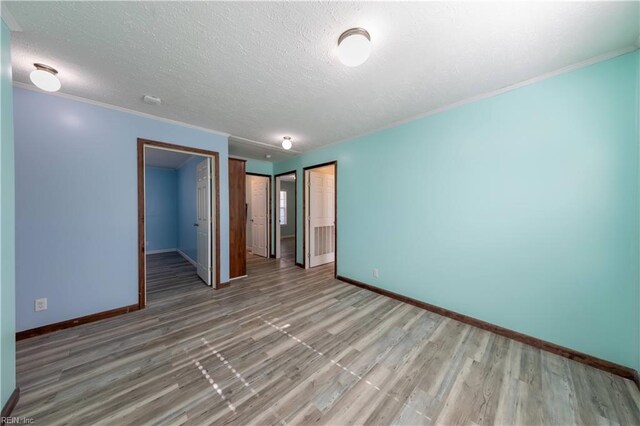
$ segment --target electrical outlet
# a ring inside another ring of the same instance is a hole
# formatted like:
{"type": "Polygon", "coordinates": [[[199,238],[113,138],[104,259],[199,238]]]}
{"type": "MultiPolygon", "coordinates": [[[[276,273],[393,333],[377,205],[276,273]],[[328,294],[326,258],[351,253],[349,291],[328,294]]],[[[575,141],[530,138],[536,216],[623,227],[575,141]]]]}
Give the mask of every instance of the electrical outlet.
{"type": "Polygon", "coordinates": [[[374,268],[373,271],[373,277],[375,278],[379,278],[379,270],[376,268],[374,268]]]}
{"type": "Polygon", "coordinates": [[[40,311],[47,310],[47,298],[41,298],[35,300],[35,311],[40,311]]]}

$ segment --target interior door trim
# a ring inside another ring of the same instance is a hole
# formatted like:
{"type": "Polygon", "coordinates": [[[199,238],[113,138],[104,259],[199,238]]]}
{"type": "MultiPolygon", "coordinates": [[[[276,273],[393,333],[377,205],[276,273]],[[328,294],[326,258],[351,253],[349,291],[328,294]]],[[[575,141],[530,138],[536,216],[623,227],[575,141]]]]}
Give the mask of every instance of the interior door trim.
{"type": "MultiPolygon", "coordinates": [[[[275,211],[275,202],[279,194],[275,194],[275,179],[284,176],[293,174],[295,176],[294,181],[294,263],[297,263],[297,238],[298,234],[297,227],[297,205],[298,175],[297,170],[294,170],[274,175],[274,213],[273,230],[274,236],[277,235],[276,228],[279,224],[277,219],[280,213],[275,211]]],[[[274,248],[274,258],[275,256],[275,246],[274,248]]],[[[274,241],[275,242],[274,246],[278,243],[274,241]]],[[[286,207],[289,209],[289,206],[286,207]]]]}
{"type": "MultiPolygon", "coordinates": [[[[267,189],[267,247],[267,258],[274,258],[276,253],[272,253],[271,234],[272,213],[271,211],[272,199],[271,201],[272,193],[272,176],[267,174],[253,173],[249,172],[245,172],[245,176],[251,176],[264,177],[268,178],[267,189]]],[[[245,192],[246,194],[246,187],[245,192]]]]}
{"type": "Polygon", "coordinates": [[[308,263],[306,242],[307,236],[307,221],[306,219],[308,215],[307,208],[306,192],[307,182],[307,171],[310,170],[327,166],[332,165],[334,166],[334,214],[335,222],[334,233],[335,249],[334,272],[334,277],[337,278],[338,274],[338,213],[338,160],[326,162],[305,167],[303,169],[303,231],[303,266],[306,270],[308,263]]]}
{"type": "Polygon", "coordinates": [[[212,157],[214,167],[215,185],[215,197],[214,201],[215,205],[215,222],[216,224],[215,235],[212,239],[212,248],[215,252],[216,278],[214,288],[218,289],[221,285],[220,278],[220,168],[219,153],[215,151],[211,151],[185,146],[139,138],[137,140],[137,171],[138,193],[138,306],[140,310],[146,307],[146,264],[145,241],[145,195],[144,150],[146,146],[212,157]]]}

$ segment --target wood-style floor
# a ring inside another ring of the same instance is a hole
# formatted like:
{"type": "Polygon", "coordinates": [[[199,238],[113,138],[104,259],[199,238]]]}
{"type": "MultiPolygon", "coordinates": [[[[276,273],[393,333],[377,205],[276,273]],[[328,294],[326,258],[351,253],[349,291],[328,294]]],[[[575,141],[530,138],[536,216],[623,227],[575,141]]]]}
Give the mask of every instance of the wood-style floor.
{"type": "Polygon", "coordinates": [[[136,424],[377,424],[498,424],[503,425],[640,424],[639,391],[632,382],[537,349],[332,279],[332,264],[306,271],[289,262],[250,257],[248,278],[234,281],[230,287],[215,291],[197,282],[194,268],[173,253],[149,259],[149,306],[141,311],[17,342],[18,383],[23,393],[14,414],[34,418],[37,425],[136,424]]]}
{"type": "Polygon", "coordinates": [[[295,263],[295,242],[294,237],[281,238],[281,249],[280,253],[283,260],[291,263],[295,263]]]}

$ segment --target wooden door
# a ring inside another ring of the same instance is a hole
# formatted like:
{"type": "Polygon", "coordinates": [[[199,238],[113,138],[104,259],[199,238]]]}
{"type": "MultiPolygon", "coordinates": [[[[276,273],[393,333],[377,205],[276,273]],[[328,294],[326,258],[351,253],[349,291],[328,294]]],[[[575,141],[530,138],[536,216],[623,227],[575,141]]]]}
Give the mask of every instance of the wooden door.
{"type": "Polygon", "coordinates": [[[246,230],[246,164],[245,160],[229,159],[229,218],[230,228],[229,232],[230,244],[230,278],[240,277],[246,275],[246,257],[247,253],[246,230]]]}

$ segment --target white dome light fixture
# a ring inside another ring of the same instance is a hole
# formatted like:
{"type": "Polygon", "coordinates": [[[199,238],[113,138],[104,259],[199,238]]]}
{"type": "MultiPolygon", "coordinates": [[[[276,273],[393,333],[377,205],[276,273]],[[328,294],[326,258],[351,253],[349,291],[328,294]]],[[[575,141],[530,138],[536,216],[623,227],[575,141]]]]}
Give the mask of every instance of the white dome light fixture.
{"type": "Polygon", "coordinates": [[[338,57],[343,64],[350,67],[355,67],[361,65],[367,60],[371,53],[372,48],[370,35],[364,28],[351,28],[340,35],[338,42],[338,57]]]}
{"type": "Polygon", "coordinates": [[[288,150],[292,148],[292,144],[291,137],[289,136],[284,136],[283,139],[282,143],[282,147],[286,150],[288,150]]]}
{"type": "Polygon", "coordinates": [[[61,88],[61,84],[57,76],[58,71],[50,66],[38,63],[33,63],[36,69],[30,73],[30,78],[33,84],[42,90],[49,92],[56,92],[61,88]]]}

